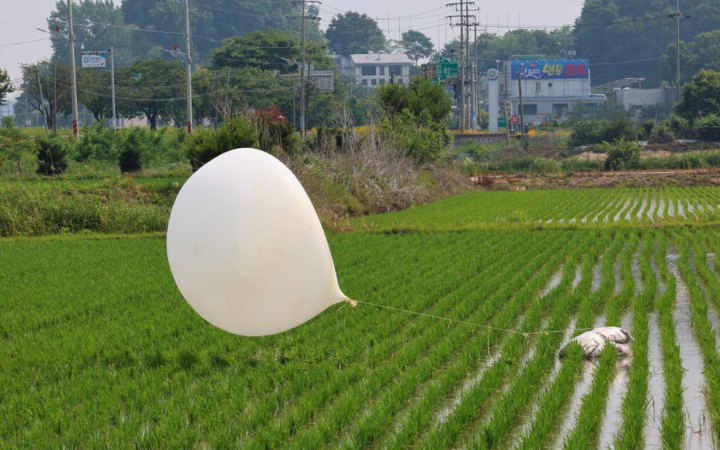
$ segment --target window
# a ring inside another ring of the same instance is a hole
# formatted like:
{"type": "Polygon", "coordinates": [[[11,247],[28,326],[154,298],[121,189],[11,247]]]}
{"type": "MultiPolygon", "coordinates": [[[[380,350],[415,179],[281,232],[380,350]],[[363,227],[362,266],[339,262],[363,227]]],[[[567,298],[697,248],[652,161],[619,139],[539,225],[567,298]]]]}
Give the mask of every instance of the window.
{"type": "Polygon", "coordinates": [[[569,109],[569,104],[565,103],[561,103],[563,104],[553,104],[552,107],[552,115],[555,116],[561,116],[567,114],[567,113],[569,109]]]}
{"type": "Polygon", "coordinates": [[[523,114],[526,115],[537,115],[537,104],[524,104],[523,107],[523,114]]]}
{"type": "Polygon", "coordinates": [[[387,66],[380,66],[379,69],[379,75],[386,75],[387,73],[387,66]]]}
{"type": "Polygon", "coordinates": [[[377,75],[376,71],[377,67],[375,66],[362,66],[361,69],[361,74],[364,76],[373,76],[377,75]]]}
{"type": "Polygon", "coordinates": [[[403,75],[402,74],[402,66],[394,65],[396,66],[389,66],[390,75],[399,76],[403,75]]]}
{"type": "Polygon", "coordinates": [[[371,85],[373,86],[377,86],[377,79],[371,79],[371,85]]]}
{"type": "Polygon", "coordinates": [[[362,85],[367,86],[368,84],[368,80],[366,79],[362,79],[361,82],[362,85]]]}
{"type": "Polygon", "coordinates": [[[553,87],[553,83],[551,82],[548,83],[548,88],[552,88],[553,87]]]}
{"type": "Polygon", "coordinates": [[[536,82],[535,90],[538,92],[541,91],[541,82],[536,82]]]}

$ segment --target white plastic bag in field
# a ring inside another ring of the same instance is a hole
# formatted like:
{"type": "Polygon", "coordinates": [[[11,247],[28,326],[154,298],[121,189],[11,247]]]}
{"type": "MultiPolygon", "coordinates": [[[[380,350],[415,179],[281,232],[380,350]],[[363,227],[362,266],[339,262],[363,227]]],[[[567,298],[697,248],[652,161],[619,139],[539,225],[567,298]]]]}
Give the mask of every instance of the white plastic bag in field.
{"type": "Polygon", "coordinates": [[[167,234],[167,254],[172,274],[183,296],[196,312],[211,324],[229,332],[246,336],[268,335],[282,332],[306,322],[333,304],[348,300],[339,288],[331,253],[319,219],[303,187],[287,167],[271,155],[255,149],[244,148],[230,151],[215,158],[192,175],[180,191],[172,208],[167,234]]]}

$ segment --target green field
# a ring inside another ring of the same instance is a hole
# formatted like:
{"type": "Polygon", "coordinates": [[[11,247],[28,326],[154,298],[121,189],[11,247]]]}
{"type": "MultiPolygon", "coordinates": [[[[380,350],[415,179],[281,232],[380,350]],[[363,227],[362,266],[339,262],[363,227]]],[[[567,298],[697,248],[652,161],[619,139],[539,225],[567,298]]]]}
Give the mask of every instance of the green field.
{"type": "Polygon", "coordinates": [[[274,337],[246,338],[230,335],[205,323],[183,300],[171,279],[162,238],[47,237],[39,238],[3,238],[0,246],[0,447],[73,447],[410,448],[619,448],[712,446],[720,434],[720,322],[720,275],[716,256],[720,251],[720,229],[713,226],[720,211],[720,188],[667,188],[473,193],[402,212],[357,219],[354,232],[328,235],[342,289],[349,296],[372,304],[334,306],[307,324],[274,337]],[[618,360],[612,350],[593,363],[584,360],[576,347],[561,361],[556,354],[563,342],[581,330],[602,324],[626,326],[634,335],[632,360],[618,360]],[[388,306],[427,315],[385,309],[374,305],[388,306]]]}

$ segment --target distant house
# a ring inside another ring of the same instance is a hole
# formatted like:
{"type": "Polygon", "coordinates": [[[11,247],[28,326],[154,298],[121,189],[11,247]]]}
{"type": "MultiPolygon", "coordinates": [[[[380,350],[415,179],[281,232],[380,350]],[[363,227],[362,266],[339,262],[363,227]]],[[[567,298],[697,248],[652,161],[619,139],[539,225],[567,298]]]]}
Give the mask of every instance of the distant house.
{"type": "Polygon", "coordinates": [[[387,54],[378,53],[374,54],[353,54],[348,57],[340,56],[336,60],[341,75],[359,84],[372,87],[392,83],[408,85],[410,77],[410,69],[412,62],[405,54],[397,53],[387,54]]]}

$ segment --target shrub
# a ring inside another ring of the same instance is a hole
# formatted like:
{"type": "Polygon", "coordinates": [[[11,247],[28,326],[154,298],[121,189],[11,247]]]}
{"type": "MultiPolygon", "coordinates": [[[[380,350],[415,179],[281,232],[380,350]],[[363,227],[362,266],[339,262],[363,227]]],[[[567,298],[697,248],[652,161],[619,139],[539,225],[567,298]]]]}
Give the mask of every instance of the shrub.
{"type": "Polygon", "coordinates": [[[675,137],[673,132],[667,123],[663,123],[653,128],[649,138],[650,143],[670,143],[674,141],[675,137]]]}
{"type": "Polygon", "coordinates": [[[640,139],[645,140],[649,140],[655,127],[655,122],[652,120],[645,120],[641,122],[638,128],[639,134],[640,139]]]}
{"type": "Polygon", "coordinates": [[[121,173],[137,172],[142,169],[141,158],[141,149],[137,133],[129,133],[124,142],[123,148],[119,156],[119,162],[121,173]]]}
{"type": "Polygon", "coordinates": [[[199,129],[195,132],[185,142],[186,154],[190,161],[193,171],[197,170],[209,161],[223,153],[236,148],[249,147],[259,147],[259,134],[257,128],[250,119],[242,116],[236,116],[225,121],[223,125],[216,130],[204,129],[199,129]]]}
{"type": "Polygon", "coordinates": [[[54,135],[50,137],[41,137],[37,138],[36,142],[38,166],[37,171],[38,174],[52,176],[61,174],[67,169],[66,152],[66,144],[54,135]]]}
{"type": "Polygon", "coordinates": [[[690,127],[688,120],[680,116],[673,114],[667,119],[666,123],[669,128],[676,137],[682,137],[687,138],[691,136],[691,132],[690,127]]]}
{"type": "Polygon", "coordinates": [[[696,131],[701,139],[709,141],[720,141],[720,116],[713,114],[701,118],[696,121],[696,131]]]}
{"type": "Polygon", "coordinates": [[[440,158],[451,143],[451,136],[443,123],[434,121],[428,112],[424,111],[419,117],[406,110],[396,116],[394,125],[386,118],[382,126],[383,133],[390,137],[397,147],[419,164],[435,161],[440,158]]]}
{"type": "Polygon", "coordinates": [[[90,160],[113,161],[117,161],[120,151],[120,134],[114,130],[98,125],[83,129],[83,137],[75,147],[74,152],[73,159],[79,162],[90,160]]]}
{"type": "Polygon", "coordinates": [[[603,142],[613,142],[622,139],[629,140],[633,140],[637,138],[637,134],[631,121],[625,117],[621,117],[611,121],[593,120],[582,120],[575,122],[572,128],[569,144],[570,148],[586,145],[597,144],[603,142]]]}
{"type": "Polygon", "coordinates": [[[602,148],[606,151],[608,155],[603,166],[605,170],[626,170],[639,168],[641,164],[640,159],[640,147],[637,145],[624,139],[620,139],[612,143],[606,141],[601,144],[602,148]]]}

